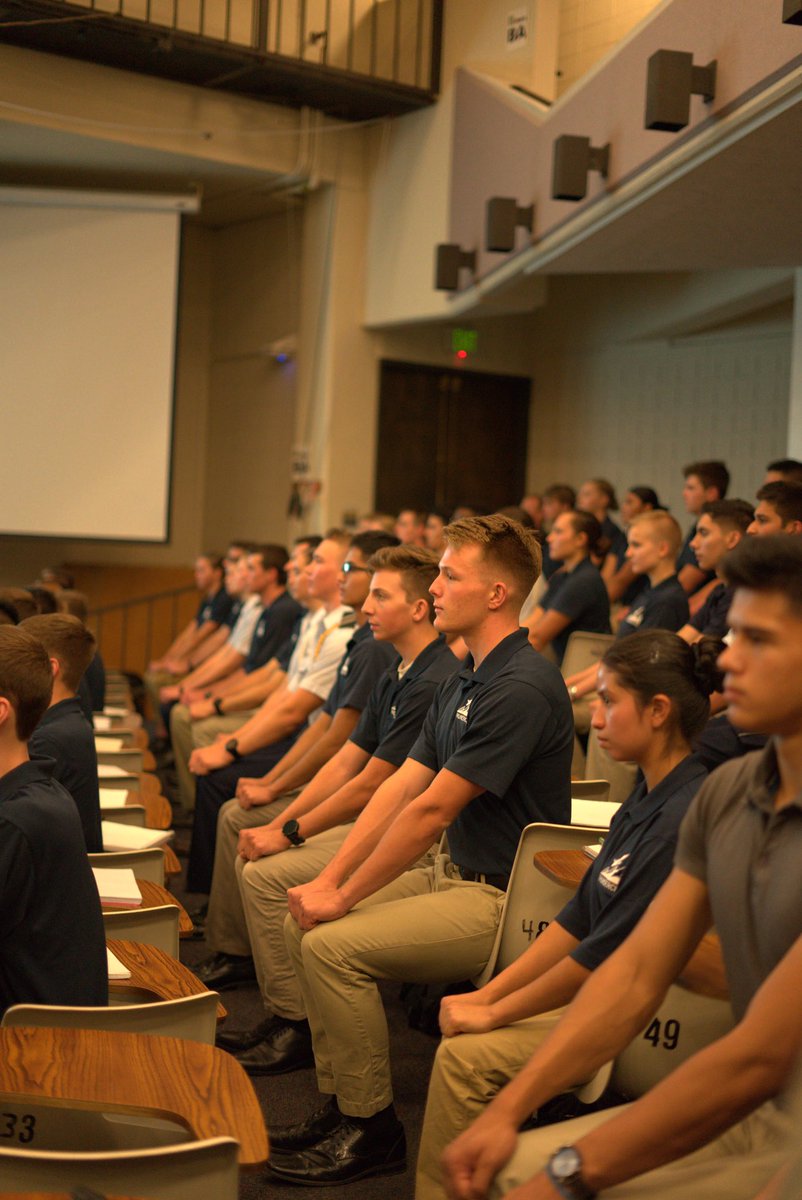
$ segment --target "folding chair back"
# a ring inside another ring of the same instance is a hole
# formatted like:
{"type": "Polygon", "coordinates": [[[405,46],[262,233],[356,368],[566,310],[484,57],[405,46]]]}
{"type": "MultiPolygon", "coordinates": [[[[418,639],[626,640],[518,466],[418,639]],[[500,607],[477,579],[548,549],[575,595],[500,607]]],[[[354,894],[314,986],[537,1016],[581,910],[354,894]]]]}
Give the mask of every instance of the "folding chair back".
{"type": "Polygon", "coordinates": [[[133,870],[136,877],[165,886],[165,855],[161,846],[147,849],[120,851],[105,851],[88,854],[90,866],[102,868],[129,868],[133,870]]]}
{"type": "Polygon", "coordinates": [[[6,1010],[1,1022],[3,1026],[49,1027],[63,1027],[118,1031],[184,1039],[214,1045],[216,1035],[218,994],[213,991],[158,1002],[107,1007],[76,1007],[30,1004],[17,1004],[6,1010]]]}
{"type": "Polygon", "coordinates": [[[179,908],[174,905],[165,905],[156,907],[103,912],[106,938],[123,939],[154,946],[177,959],[179,955],[179,908]]]}

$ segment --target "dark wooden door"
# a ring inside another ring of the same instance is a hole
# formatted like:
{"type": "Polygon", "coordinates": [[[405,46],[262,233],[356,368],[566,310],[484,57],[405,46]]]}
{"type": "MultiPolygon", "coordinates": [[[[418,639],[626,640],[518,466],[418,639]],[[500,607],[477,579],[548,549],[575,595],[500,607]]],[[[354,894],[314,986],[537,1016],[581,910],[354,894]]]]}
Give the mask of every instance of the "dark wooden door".
{"type": "Polygon", "coordinates": [[[449,514],[458,504],[468,504],[485,513],[520,500],[525,484],[530,387],[530,379],[450,369],[442,369],[384,360],[381,364],[377,466],[375,501],[377,510],[393,513],[403,507],[438,508],[449,514]]]}

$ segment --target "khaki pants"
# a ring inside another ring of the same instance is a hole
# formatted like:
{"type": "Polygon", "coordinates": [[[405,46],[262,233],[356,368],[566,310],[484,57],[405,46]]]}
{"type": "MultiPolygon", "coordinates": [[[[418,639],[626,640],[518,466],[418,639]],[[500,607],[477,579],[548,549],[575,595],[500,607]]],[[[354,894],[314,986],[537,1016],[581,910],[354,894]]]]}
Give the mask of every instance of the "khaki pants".
{"type": "Polygon", "coordinates": [[[240,886],[240,893],[261,993],[267,1009],[288,1020],[303,1020],[306,1015],[303,997],[288,952],[283,927],[287,916],[287,889],[313,880],[331,860],[346,838],[352,826],[347,824],[312,837],[301,846],[252,862],[237,861],[236,867],[240,886]]]}
{"type": "Polygon", "coordinates": [[[205,929],[205,940],[210,951],[239,955],[251,955],[249,935],[240,897],[237,867],[240,860],[236,850],[240,830],[268,824],[286,808],[294,793],[289,793],[271,804],[248,809],[242,808],[235,798],[224,803],[218,814],[216,847],[211,891],[205,929]]]}
{"type": "MultiPolygon", "coordinates": [[[[681,1159],[598,1193],[604,1200],[752,1200],[785,1160],[792,1119],[770,1102],[703,1148],[681,1159]]],[[[490,1194],[494,1197],[502,1196],[532,1177],[558,1147],[570,1144],[605,1121],[611,1120],[620,1109],[613,1109],[520,1135],[514,1155],[498,1175],[490,1194]]]]}
{"type": "Polygon", "coordinates": [[[154,718],[159,726],[161,725],[160,688],[179,683],[183,676],[160,670],[161,671],[148,671],[144,673],[143,682],[150,701],[154,718]]]}
{"type": "Polygon", "coordinates": [[[195,806],[196,784],[195,776],[189,771],[188,763],[193,749],[213,744],[220,732],[234,734],[252,715],[255,710],[251,710],[211,717],[198,721],[191,721],[188,707],[182,704],[175,704],[171,710],[170,723],[170,735],[175,761],[179,798],[182,805],[187,811],[193,811],[195,806]]]}
{"type": "Polygon", "coordinates": [[[289,914],[285,923],[286,941],[300,982],[313,1037],[319,1089],[324,1094],[336,1094],[339,1106],[346,1115],[369,1117],[392,1102],[387,1024],[376,981],[386,979],[402,982],[453,982],[479,974],[492,950],[504,894],[491,886],[459,880],[446,855],[439,855],[434,866],[411,869],[337,921],[322,923],[304,934],[289,914]]]}
{"type": "Polygon", "coordinates": [[[517,1074],[555,1026],[565,1010],[560,1009],[482,1034],[466,1034],[442,1039],[434,1061],[423,1124],[416,1177],[416,1200],[443,1200],[446,1194],[440,1166],[440,1157],[444,1149],[479,1116],[499,1091],[517,1074]]]}

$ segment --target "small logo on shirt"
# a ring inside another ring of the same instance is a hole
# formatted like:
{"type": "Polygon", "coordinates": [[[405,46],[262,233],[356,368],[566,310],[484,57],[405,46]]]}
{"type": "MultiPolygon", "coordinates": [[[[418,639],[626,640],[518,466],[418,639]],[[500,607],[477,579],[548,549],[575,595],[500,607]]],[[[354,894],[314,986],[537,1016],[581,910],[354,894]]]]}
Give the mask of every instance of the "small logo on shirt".
{"type": "Polygon", "coordinates": [[[467,724],[470,707],[472,702],[472,698],[468,698],[463,705],[456,710],[455,719],[467,724]]]}
{"type": "Polygon", "coordinates": [[[349,671],[349,661],[347,658],[343,663],[340,669],[340,676],[346,676],[349,671]]]}
{"type": "Polygon", "coordinates": [[[396,705],[392,705],[390,709],[390,715],[393,721],[396,719],[396,711],[397,713],[396,705]]]}
{"type": "Polygon", "coordinates": [[[626,623],[637,628],[640,626],[644,618],[644,605],[627,614],[626,623]]]}
{"type": "Polygon", "coordinates": [[[263,619],[258,622],[256,632],[256,636],[260,638],[264,635],[266,623],[264,619],[263,619]]]}
{"type": "Polygon", "coordinates": [[[630,855],[627,853],[615,859],[599,874],[599,883],[603,888],[609,892],[616,892],[619,886],[624,866],[630,855]]]}

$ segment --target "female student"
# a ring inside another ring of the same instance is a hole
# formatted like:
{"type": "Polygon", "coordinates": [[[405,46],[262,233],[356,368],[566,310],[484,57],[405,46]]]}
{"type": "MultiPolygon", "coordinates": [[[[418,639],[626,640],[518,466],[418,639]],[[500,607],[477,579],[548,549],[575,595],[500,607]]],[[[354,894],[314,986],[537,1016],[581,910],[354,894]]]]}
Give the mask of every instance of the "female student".
{"type": "Polygon", "coordinates": [[[530,641],[538,651],[552,643],[558,664],[562,662],[569,635],[576,630],[600,633],[610,633],[609,598],[600,574],[590,556],[603,552],[604,545],[601,525],[591,513],[579,509],[559,514],[547,538],[551,559],[563,565],[552,577],[540,604],[526,621],[530,641]]]}
{"type": "Polygon", "coordinates": [[[679,825],[707,772],[691,755],[691,744],[709,717],[709,695],[722,685],[716,662],[722,644],[707,638],[691,647],[669,631],[651,630],[636,633],[610,647],[600,664],[593,724],[601,743],[615,759],[636,761],[644,777],[614,817],[602,849],[571,900],[523,955],[477,992],[443,998],[439,1022],[445,1036],[437,1052],[430,1084],[418,1165],[416,1200],[441,1200],[445,1193],[440,1157],[447,1145],[474,1120],[538,1047],[590,974],[626,937],[671,871],[679,825]]]}

